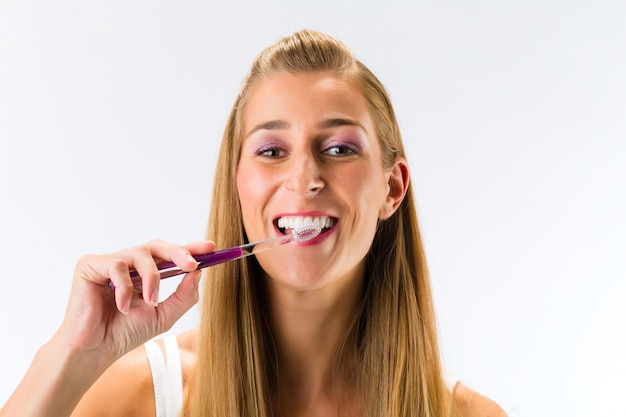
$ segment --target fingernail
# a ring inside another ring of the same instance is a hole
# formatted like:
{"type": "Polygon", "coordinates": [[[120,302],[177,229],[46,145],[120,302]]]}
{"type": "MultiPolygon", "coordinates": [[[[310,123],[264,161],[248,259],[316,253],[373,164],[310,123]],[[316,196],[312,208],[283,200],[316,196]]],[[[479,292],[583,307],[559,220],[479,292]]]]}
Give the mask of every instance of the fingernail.
{"type": "Polygon", "coordinates": [[[186,259],[190,262],[192,262],[196,264],[198,263],[197,261],[191,254],[187,253],[186,255],[186,259]]]}
{"type": "Polygon", "coordinates": [[[157,307],[159,303],[158,301],[159,296],[159,292],[158,289],[154,289],[151,294],[150,297],[150,301],[153,306],[157,307]]]}
{"type": "Polygon", "coordinates": [[[197,288],[199,287],[199,283],[201,276],[202,275],[198,273],[193,279],[193,284],[195,288],[197,288]]]}
{"type": "Polygon", "coordinates": [[[127,300],[122,306],[120,310],[122,314],[127,315],[129,314],[130,306],[130,300],[127,300]]]}

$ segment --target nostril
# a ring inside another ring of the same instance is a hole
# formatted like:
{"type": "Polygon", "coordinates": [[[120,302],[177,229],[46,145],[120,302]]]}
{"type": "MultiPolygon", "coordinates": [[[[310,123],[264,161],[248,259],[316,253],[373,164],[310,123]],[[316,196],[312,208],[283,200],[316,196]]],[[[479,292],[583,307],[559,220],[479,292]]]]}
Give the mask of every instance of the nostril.
{"type": "Polygon", "coordinates": [[[319,168],[316,162],[312,161],[315,157],[307,156],[302,156],[299,158],[295,158],[284,179],[284,187],[290,191],[309,198],[314,196],[318,193],[325,187],[325,183],[321,177],[319,168]]]}
{"type": "Polygon", "coordinates": [[[312,196],[317,194],[323,189],[324,185],[324,184],[320,179],[316,179],[314,180],[309,182],[309,183],[306,188],[305,195],[308,196],[312,196]]]}

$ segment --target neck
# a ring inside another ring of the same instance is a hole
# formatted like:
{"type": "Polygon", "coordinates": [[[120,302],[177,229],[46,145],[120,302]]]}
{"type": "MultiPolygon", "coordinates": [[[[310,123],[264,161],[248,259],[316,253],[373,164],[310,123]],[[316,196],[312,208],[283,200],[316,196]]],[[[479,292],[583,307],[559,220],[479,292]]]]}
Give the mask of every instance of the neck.
{"type": "Polygon", "coordinates": [[[315,290],[300,291],[274,283],[269,283],[270,313],[270,322],[278,359],[279,388],[283,386],[306,391],[308,396],[313,397],[324,392],[333,391],[345,380],[345,371],[342,376],[342,368],[336,366],[339,352],[361,306],[363,282],[360,278],[336,282],[315,290]]]}

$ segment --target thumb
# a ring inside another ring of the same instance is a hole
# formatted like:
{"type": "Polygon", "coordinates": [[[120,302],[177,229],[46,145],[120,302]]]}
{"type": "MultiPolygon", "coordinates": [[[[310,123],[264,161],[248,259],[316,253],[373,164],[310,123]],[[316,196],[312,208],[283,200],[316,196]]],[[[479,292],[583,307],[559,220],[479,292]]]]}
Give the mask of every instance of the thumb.
{"type": "Polygon", "coordinates": [[[159,318],[159,322],[157,332],[160,333],[167,331],[192,307],[199,301],[199,292],[198,287],[201,274],[201,270],[196,270],[186,274],[174,293],[173,293],[157,307],[159,318]]]}

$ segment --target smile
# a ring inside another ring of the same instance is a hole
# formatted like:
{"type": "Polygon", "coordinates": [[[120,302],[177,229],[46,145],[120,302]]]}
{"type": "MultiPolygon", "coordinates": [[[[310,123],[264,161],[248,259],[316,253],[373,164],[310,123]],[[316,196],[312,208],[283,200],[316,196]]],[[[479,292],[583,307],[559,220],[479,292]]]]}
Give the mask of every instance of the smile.
{"type": "Polygon", "coordinates": [[[323,215],[324,216],[287,216],[279,217],[276,221],[276,225],[280,232],[284,234],[297,227],[302,228],[308,226],[313,226],[322,229],[322,233],[335,225],[337,219],[332,217],[323,215]]]}

